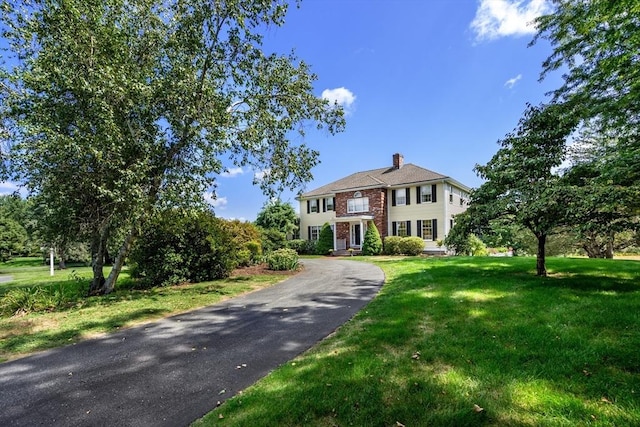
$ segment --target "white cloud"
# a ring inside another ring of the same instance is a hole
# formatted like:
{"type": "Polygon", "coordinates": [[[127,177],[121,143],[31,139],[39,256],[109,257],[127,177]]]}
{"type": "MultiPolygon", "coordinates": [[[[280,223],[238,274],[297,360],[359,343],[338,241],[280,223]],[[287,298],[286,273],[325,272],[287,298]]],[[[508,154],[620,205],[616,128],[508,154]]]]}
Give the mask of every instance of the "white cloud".
{"type": "Polygon", "coordinates": [[[238,167],[234,168],[228,169],[221,173],[222,178],[223,177],[233,177],[244,174],[244,170],[240,167],[238,167]]]}
{"type": "Polygon", "coordinates": [[[505,86],[510,89],[514,87],[514,86],[518,81],[522,79],[522,74],[518,74],[517,76],[510,79],[505,82],[504,86],[505,86]]]}
{"type": "Polygon", "coordinates": [[[271,170],[268,168],[263,170],[255,172],[254,175],[254,180],[257,181],[262,181],[266,175],[270,174],[271,170]]]}
{"type": "Polygon", "coordinates": [[[479,6],[474,19],[470,25],[471,29],[476,33],[476,40],[491,40],[507,36],[521,36],[535,33],[536,29],[533,21],[539,16],[552,12],[552,10],[548,0],[530,0],[526,2],[523,0],[480,0],[479,6]]]}
{"type": "Polygon", "coordinates": [[[343,108],[348,114],[351,110],[351,108],[355,101],[356,97],[351,91],[343,87],[339,87],[341,88],[327,89],[323,90],[321,97],[329,101],[333,106],[334,102],[343,107],[343,108]]]}
{"type": "Polygon", "coordinates": [[[0,182],[0,194],[11,194],[18,190],[20,190],[19,189],[18,185],[12,182],[6,181],[4,182],[0,182]]]}
{"type": "Polygon", "coordinates": [[[205,193],[204,194],[204,200],[210,205],[215,208],[220,209],[225,209],[228,203],[228,201],[226,197],[214,197],[213,193],[207,192],[205,193]]]}

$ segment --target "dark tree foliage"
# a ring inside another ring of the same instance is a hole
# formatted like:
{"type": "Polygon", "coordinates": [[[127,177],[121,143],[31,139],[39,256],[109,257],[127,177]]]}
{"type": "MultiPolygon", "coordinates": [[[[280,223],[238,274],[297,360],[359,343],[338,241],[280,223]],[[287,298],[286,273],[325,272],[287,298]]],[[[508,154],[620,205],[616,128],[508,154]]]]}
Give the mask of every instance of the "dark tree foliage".
{"type": "Polygon", "coordinates": [[[364,240],[362,248],[362,255],[378,255],[382,253],[383,245],[381,237],[377,228],[374,222],[370,221],[368,225],[367,231],[365,233],[364,240]]]}
{"type": "Polygon", "coordinates": [[[258,226],[264,229],[274,229],[282,233],[287,236],[292,236],[297,228],[297,216],[293,207],[289,203],[285,203],[278,199],[278,200],[268,202],[258,214],[255,223],[258,226]]]}
{"type": "Polygon", "coordinates": [[[325,223],[321,229],[316,246],[316,254],[321,255],[328,255],[330,250],[332,250],[334,246],[334,238],[333,231],[329,223],[325,223]]]}
{"type": "Polygon", "coordinates": [[[258,183],[269,197],[287,188],[294,190],[310,180],[312,167],[318,163],[318,152],[304,144],[306,130],[311,126],[335,133],[345,126],[342,111],[314,94],[314,75],[307,64],[292,54],[284,55],[265,51],[262,35],[266,28],[283,25],[289,2],[264,0],[102,0],[89,2],[82,0],[13,2],[1,0],[1,18],[11,66],[0,67],[0,154],[3,166],[9,149],[12,179],[19,181],[46,203],[56,227],[68,222],[91,243],[93,262],[92,294],[106,294],[112,291],[130,247],[155,211],[171,206],[192,207],[203,203],[202,195],[225,169],[222,159],[229,159],[234,165],[267,171],[258,183]],[[106,254],[114,236],[122,236],[120,248],[115,256],[106,254]],[[106,258],[113,258],[113,267],[106,278],[102,269],[106,258]]]}
{"type": "Polygon", "coordinates": [[[226,221],[215,217],[211,212],[190,212],[178,210],[168,210],[157,216],[142,232],[141,236],[132,250],[130,257],[132,277],[139,279],[141,287],[173,285],[184,282],[198,282],[228,277],[232,271],[238,264],[237,254],[242,250],[226,221]]]}
{"type": "Polygon", "coordinates": [[[528,106],[516,129],[499,142],[501,147],[489,162],[485,166],[477,165],[475,170],[486,182],[473,192],[468,214],[476,226],[482,223],[488,224],[491,219],[503,218],[528,228],[538,239],[537,260],[537,275],[546,276],[545,255],[545,245],[547,237],[554,227],[566,221],[566,207],[568,203],[566,191],[560,184],[560,177],[554,172],[565,158],[565,140],[576,127],[576,123],[571,114],[567,114],[562,105],[551,104],[544,106],[528,106]]]}

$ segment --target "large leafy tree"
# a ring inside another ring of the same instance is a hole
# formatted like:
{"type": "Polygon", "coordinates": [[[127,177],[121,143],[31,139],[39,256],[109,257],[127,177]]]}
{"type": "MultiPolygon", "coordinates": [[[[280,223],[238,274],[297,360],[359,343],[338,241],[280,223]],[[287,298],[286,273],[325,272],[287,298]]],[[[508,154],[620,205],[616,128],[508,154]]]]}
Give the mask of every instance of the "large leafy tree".
{"type": "MultiPolygon", "coordinates": [[[[592,158],[598,158],[598,180],[592,180],[591,184],[606,183],[624,191],[608,192],[617,195],[613,201],[607,201],[604,193],[599,197],[590,197],[596,204],[607,203],[609,210],[619,212],[625,209],[637,216],[640,211],[639,193],[640,171],[640,54],[640,3],[636,0],[555,0],[553,13],[537,18],[538,33],[532,43],[544,38],[552,44],[553,52],[543,64],[542,78],[555,71],[562,70],[563,84],[552,92],[554,102],[566,104],[570,112],[583,122],[583,127],[607,140],[607,145],[592,144],[592,158]]],[[[590,209],[598,209],[594,203],[590,209]]],[[[574,177],[579,170],[573,170],[574,177]]]]}
{"type": "Polygon", "coordinates": [[[542,77],[555,70],[563,69],[564,84],[553,92],[556,103],[571,103],[572,109],[587,118],[600,117],[604,124],[613,125],[617,129],[637,127],[640,122],[640,21],[640,3],[636,0],[554,0],[555,6],[553,13],[539,17],[537,21],[538,33],[532,43],[541,38],[549,40],[554,50],[543,64],[542,77]]]}
{"type": "Polygon", "coordinates": [[[633,178],[628,177],[613,168],[613,164],[621,164],[612,158],[613,148],[617,141],[615,133],[607,135],[598,129],[586,128],[577,139],[577,143],[573,146],[572,165],[563,174],[563,181],[573,194],[572,201],[568,207],[570,222],[575,229],[581,241],[581,245],[589,257],[612,258],[614,250],[620,250],[633,243],[629,238],[640,228],[637,197],[640,197],[640,188],[633,178]]]}
{"type": "Polygon", "coordinates": [[[567,195],[556,172],[565,157],[565,141],[576,125],[575,121],[569,119],[572,115],[564,113],[564,105],[550,104],[541,106],[528,106],[515,130],[499,141],[501,148],[486,165],[476,165],[476,172],[487,181],[472,193],[472,200],[466,217],[473,220],[468,224],[473,230],[488,226],[490,221],[498,218],[526,227],[537,237],[537,275],[546,276],[545,253],[546,240],[551,230],[565,220],[566,215],[567,195]]]}
{"type": "Polygon", "coordinates": [[[285,188],[295,188],[312,177],[310,170],[317,162],[317,153],[302,142],[308,120],[332,133],[343,129],[342,111],[313,95],[314,76],[307,65],[292,55],[269,54],[263,50],[261,31],[268,25],[283,25],[288,3],[282,1],[260,0],[169,0],[37,0],[24,5],[2,2],[2,18],[14,57],[11,65],[1,72],[3,129],[11,143],[10,161],[15,177],[47,204],[57,225],[69,220],[91,240],[93,264],[92,294],[112,292],[129,247],[152,212],[161,205],[196,204],[223,168],[222,158],[228,157],[235,165],[269,171],[259,184],[268,195],[285,188]],[[105,278],[102,271],[110,235],[125,235],[109,276],[105,278]],[[127,233],[115,233],[124,227],[127,233]]]}
{"type": "Polygon", "coordinates": [[[279,199],[275,199],[268,202],[258,214],[255,223],[258,226],[264,229],[275,229],[288,236],[292,235],[296,230],[297,215],[291,204],[283,202],[279,199]]]}

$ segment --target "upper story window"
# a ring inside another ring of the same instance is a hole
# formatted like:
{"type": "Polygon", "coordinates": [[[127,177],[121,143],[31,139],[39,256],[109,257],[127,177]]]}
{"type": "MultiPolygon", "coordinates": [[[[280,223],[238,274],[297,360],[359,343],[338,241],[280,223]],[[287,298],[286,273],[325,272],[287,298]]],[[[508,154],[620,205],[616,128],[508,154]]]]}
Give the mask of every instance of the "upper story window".
{"type": "Polygon", "coordinates": [[[334,198],[332,197],[330,197],[325,199],[326,206],[326,210],[329,211],[333,211],[335,210],[334,205],[334,198]]]}
{"type": "MultiPolygon", "coordinates": [[[[369,197],[360,197],[358,198],[348,199],[347,204],[347,213],[369,212],[369,197]]],[[[356,194],[360,194],[357,191],[356,194]]]]}
{"type": "Polygon", "coordinates": [[[432,186],[430,185],[420,186],[420,194],[421,202],[431,202],[432,200],[432,186]]]}
{"type": "Polygon", "coordinates": [[[309,200],[309,212],[313,213],[317,213],[319,211],[318,206],[318,199],[313,199],[309,200]]]}
{"type": "Polygon", "coordinates": [[[454,200],[453,194],[449,194],[449,203],[452,204],[453,202],[453,198],[454,200]]]}
{"type": "Polygon", "coordinates": [[[396,206],[403,206],[407,204],[406,192],[405,189],[398,189],[400,190],[396,190],[396,194],[395,198],[396,202],[396,206]]]}

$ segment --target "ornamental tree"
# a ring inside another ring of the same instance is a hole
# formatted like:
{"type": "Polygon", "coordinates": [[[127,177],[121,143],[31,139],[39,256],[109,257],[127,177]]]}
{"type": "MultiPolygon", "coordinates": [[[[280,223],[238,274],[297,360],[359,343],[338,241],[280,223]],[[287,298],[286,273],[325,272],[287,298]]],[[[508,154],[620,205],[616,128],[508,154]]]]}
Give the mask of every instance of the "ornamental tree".
{"type": "Polygon", "coordinates": [[[382,253],[383,245],[381,237],[377,228],[374,222],[370,221],[367,229],[365,233],[364,240],[362,248],[362,255],[378,255],[382,253]]]}
{"type": "Polygon", "coordinates": [[[88,2],[81,0],[36,0],[25,4],[3,1],[1,18],[10,49],[4,69],[0,69],[0,112],[3,162],[10,155],[11,176],[48,204],[59,224],[66,220],[91,241],[93,270],[91,293],[104,294],[112,292],[129,248],[153,212],[160,207],[203,204],[202,195],[224,169],[222,158],[229,158],[234,165],[267,172],[259,184],[268,196],[286,188],[295,189],[311,178],[311,168],[318,162],[318,153],[303,143],[308,121],[331,133],[341,131],[344,125],[342,110],[313,95],[314,77],[307,64],[294,56],[265,52],[261,33],[266,27],[283,25],[287,7],[286,1],[256,0],[221,1],[195,0],[103,0],[88,2]],[[102,275],[106,247],[119,234],[121,246],[108,277],[102,275]]]}
{"type": "Polygon", "coordinates": [[[538,242],[537,255],[537,275],[546,277],[545,254],[545,245],[548,234],[558,225],[564,222],[566,216],[567,196],[556,170],[563,161],[565,154],[565,140],[577,125],[563,109],[562,105],[551,104],[537,107],[528,105],[516,129],[499,142],[501,147],[486,165],[476,165],[475,170],[486,182],[473,192],[467,216],[473,219],[472,229],[479,227],[479,223],[488,224],[491,219],[501,218],[526,227],[536,236],[538,242]]]}

